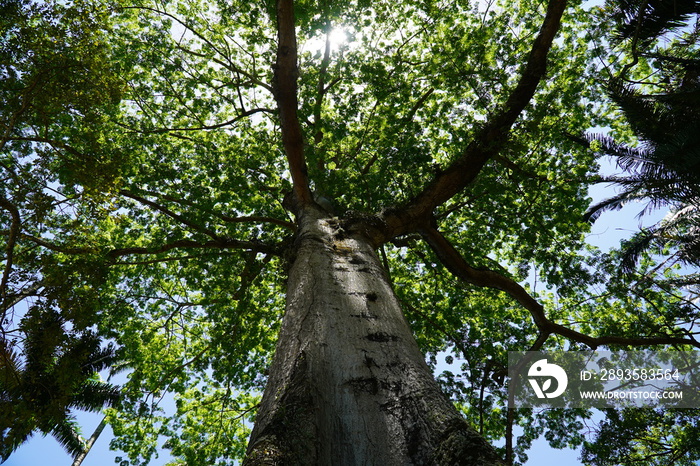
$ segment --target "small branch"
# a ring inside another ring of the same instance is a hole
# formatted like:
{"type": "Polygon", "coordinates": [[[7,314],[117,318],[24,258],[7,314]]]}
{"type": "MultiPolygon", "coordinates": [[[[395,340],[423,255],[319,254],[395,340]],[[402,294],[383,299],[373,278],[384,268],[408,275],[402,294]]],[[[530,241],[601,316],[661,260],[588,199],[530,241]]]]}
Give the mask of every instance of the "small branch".
{"type": "Polygon", "coordinates": [[[216,215],[222,220],[231,223],[258,222],[270,223],[285,227],[294,230],[297,228],[296,224],[291,222],[274,218],[261,216],[249,216],[231,217],[223,215],[216,215]]]}
{"type": "Polygon", "coordinates": [[[54,148],[59,148],[64,150],[71,154],[85,159],[87,156],[81,152],[70,146],[64,143],[49,138],[35,137],[8,137],[7,140],[10,141],[19,141],[36,142],[45,143],[50,145],[54,148]]]}
{"type": "Polygon", "coordinates": [[[1,307],[0,312],[2,312],[3,317],[5,316],[8,310],[26,298],[33,295],[43,286],[41,280],[37,280],[36,282],[17,293],[9,294],[5,297],[5,302],[0,303],[1,307]]]}
{"type": "Polygon", "coordinates": [[[548,183],[550,181],[544,176],[539,175],[530,172],[522,168],[518,165],[503,155],[498,154],[494,155],[493,159],[501,165],[530,179],[533,179],[548,183]]]}
{"type": "MultiPolygon", "coordinates": [[[[149,11],[169,18],[176,22],[189,31],[198,38],[212,50],[217,54],[226,60],[226,62],[214,59],[217,63],[234,72],[243,75],[255,84],[270,90],[269,86],[257,79],[254,75],[250,74],[239,68],[231,61],[228,54],[215,45],[201,32],[193,28],[189,22],[186,22],[174,15],[165,11],[156,8],[144,6],[127,6],[118,8],[125,9],[133,9],[149,11]]],[[[191,52],[178,45],[179,48],[187,53],[191,52]]],[[[200,54],[199,56],[204,56],[200,54]]]]}
{"type": "Polygon", "coordinates": [[[165,207],[152,201],[150,201],[126,190],[121,190],[119,193],[124,196],[133,199],[140,203],[148,206],[155,210],[160,212],[176,220],[198,232],[203,233],[215,240],[219,240],[219,236],[214,232],[189,220],[182,216],[171,211],[165,207]]]}
{"type": "MultiPolygon", "coordinates": [[[[230,223],[243,223],[247,222],[270,223],[294,230],[296,230],[296,224],[288,221],[270,217],[262,216],[244,216],[232,217],[207,210],[203,210],[223,221],[230,223]]],[[[199,208],[199,206],[195,203],[169,195],[145,190],[139,190],[142,192],[152,196],[182,205],[195,208],[199,208]]]]}
{"type": "MultiPolygon", "coordinates": [[[[41,238],[26,234],[27,233],[19,233],[18,238],[29,241],[53,251],[59,252],[70,255],[92,253],[97,251],[93,248],[84,247],[82,248],[73,248],[51,243],[41,238]]],[[[0,235],[9,236],[10,232],[4,230],[0,231],[0,235]]]]}
{"type": "Polygon", "coordinates": [[[412,120],[415,114],[435,90],[434,88],[430,88],[420,97],[409,111],[407,115],[403,118],[408,122],[412,120]]]}
{"type": "Polygon", "coordinates": [[[265,108],[258,108],[243,112],[235,117],[225,122],[211,125],[205,125],[197,127],[162,128],[151,130],[134,130],[134,132],[145,134],[159,134],[171,132],[181,132],[194,131],[211,130],[229,126],[249,116],[259,113],[274,113],[273,110],[265,108]]]}
{"type": "Polygon", "coordinates": [[[631,46],[631,51],[633,59],[632,61],[624,66],[620,73],[620,76],[625,76],[629,70],[637,64],[639,60],[637,49],[638,42],[642,24],[643,20],[644,21],[649,1],[645,0],[640,7],[637,16],[636,21],[637,23],[631,46]]]}
{"type": "Polygon", "coordinates": [[[242,241],[229,238],[219,238],[219,239],[202,243],[190,240],[179,240],[159,246],[150,248],[144,247],[133,247],[116,249],[109,251],[107,255],[111,258],[115,258],[129,255],[142,254],[160,254],[175,249],[237,249],[254,251],[267,254],[276,255],[280,254],[279,249],[260,242],[248,241],[242,241]]]}
{"type": "Polygon", "coordinates": [[[321,129],[321,110],[324,97],[327,90],[326,85],[326,79],[328,72],[328,67],[330,62],[331,48],[330,33],[332,28],[331,25],[330,20],[326,20],[326,37],[324,53],[319,71],[319,78],[317,88],[317,94],[314,106],[314,143],[319,144],[323,137],[323,133],[321,129]]]}

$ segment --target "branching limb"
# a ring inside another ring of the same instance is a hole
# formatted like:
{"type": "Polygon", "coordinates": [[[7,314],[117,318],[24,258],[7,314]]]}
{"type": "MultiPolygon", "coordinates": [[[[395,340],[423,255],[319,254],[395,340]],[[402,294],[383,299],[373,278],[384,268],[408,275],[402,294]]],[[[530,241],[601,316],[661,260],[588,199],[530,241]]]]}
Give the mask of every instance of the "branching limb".
{"type": "Polygon", "coordinates": [[[294,230],[297,228],[296,224],[291,222],[274,218],[261,216],[244,216],[234,217],[223,215],[218,215],[219,218],[226,222],[233,223],[255,222],[270,223],[294,230]]]}
{"type": "Polygon", "coordinates": [[[252,74],[248,73],[237,66],[231,61],[227,53],[208,39],[206,34],[193,27],[190,22],[184,21],[177,16],[160,9],[141,5],[142,6],[132,6],[118,7],[121,9],[138,9],[152,12],[166,17],[176,22],[194,35],[205,44],[214,52],[225,59],[225,63],[219,60],[215,61],[235,73],[242,75],[256,85],[264,88],[270,90],[268,86],[252,74]]]}
{"type": "Polygon", "coordinates": [[[44,286],[41,280],[37,280],[37,281],[21,290],[21,291],[6,295],[4,302],[0,303],[0,311],[4,317],[9,309],[16,305],[26,298],[31,296],[35,296],[36,292],[44,286]]]}
{"type": "Polygon", "coordinates": [[[326,37],[324,53],[319,71],[319,78],[317,88],[317,94],[314,106],[314,119],[313,123],[314,129],[314,143],[319,144],[323,137],[323,133],[321,129],[321,111],[324,97],[328,89],[326,86],[326,80],[328,72],[328,67],[330,63],[331,47],[330,33],[332,28],[329,20],[326,20],[326,37]]]}
{"type": "MultiPolygon", "coordinates": [[[[176,249],[230,249],[247,250],[276,256],[281,255],[283,246],[281,244],[273,245],[267,244],[260,241],[246,241],[220,237],[216,239],[204,242],[183,239],[151,247],[130,247],[113,249],[105,253],[108,257],[113,259],[124,256],[133,255],[161,254],[176,249]]],[[[68,255],[95,254],[101,252],[95,247],[70,247],[52,243],[44,239],[21,233],[18,238],[26,240],[50,250],[68,255]]],[[[0,234],[7,234],[7,232],[0,232],[0,234]]]]}
{"type": "Polygon", "coordinates": [[[438,256],[443,264],[456,276],[464,281],[478,286],[498,289],[507,293],[529,311],[535,324],[542,335],[556,334],[577,342],[582,343],[595,350],[598,346],[620,345],[624,346],[679,345],[689,345],[700,348],[700,342],[693,338],[683,338],[671,336],[628,338],[629,337],[611,336],[592,337],[551,321],[546,316],[544,307],[519,284],[515,281],[494,271],[473,268],[468,264],[454,247],[436,228],[431,226],[423,229],[420,232],[424,239],[438,256]]]}
{"type": "Polygon", "coordinates": [[[512,126],[532,99],[539,83],[545,75],[548,54],[557,31],[566,5],[566,0],[550,0],[545,18],[538,35],[532,46],[529,57],[518,83],[511,93],[501,110],[490,119],[467,147],[462,155],[445,170],[437,175],[425,189],[401,208],[388,210],[383,213],[383,219],[386,224],[385,238],[379,238],[380,242],[385,242],[397,236],[413,231],[427,224],[434,209],[448,200],[461,191],[475,179],[487,161],[499,153],[506,144],[512,126]]]}
{"type": "Polygon", "coordinates": [[[51,146],[55,149],[62,149],[69,153],[69,154],[77,156],[83,159],[85,159],[87,156],[73,147],[62,142],[53,139],[41,137],[8,137],[7,140],[10,141],[19,141],[36,142],[49,144],[51,146]]]}

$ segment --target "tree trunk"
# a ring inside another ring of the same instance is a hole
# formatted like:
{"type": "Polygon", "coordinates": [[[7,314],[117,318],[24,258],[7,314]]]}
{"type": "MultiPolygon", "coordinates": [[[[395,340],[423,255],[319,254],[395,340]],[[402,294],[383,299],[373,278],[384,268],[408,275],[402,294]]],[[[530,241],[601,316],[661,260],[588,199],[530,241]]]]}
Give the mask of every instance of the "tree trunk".
{"type": "Polygon", "coordinates": [[[502,464],[493,448],[466,423],[449,400],[442,394],[415,341],[381,265],[368,240],[362,236],[344,231],[339,220],[325,218],[309,207],[302,216],[295,246],[296,255],[289,274],[286,312],[269,378],[243,465],[471,465],[491,465],[502,464]]]}

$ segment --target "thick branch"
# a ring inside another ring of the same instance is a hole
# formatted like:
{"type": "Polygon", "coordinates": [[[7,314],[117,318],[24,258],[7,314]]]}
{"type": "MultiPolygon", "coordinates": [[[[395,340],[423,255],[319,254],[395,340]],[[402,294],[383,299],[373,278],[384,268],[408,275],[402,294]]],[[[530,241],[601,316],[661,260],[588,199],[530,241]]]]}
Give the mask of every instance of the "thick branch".
{"type": "Polygon", "coordinates": [[[478,286],[498,289],[507,293],[529,311],[535,324],[539,329],[541,335],[557,334],[574,341],[580,342],[594,349],[600,346],[615,345],[632,346],[665,345],[675,344],[682,345],[690,345],[700,348],[700,343],[696,340],[669,336],[632,338],[613,336],[592,337],[551,321],[546,316],[544,307],[535,299],[519,284],[511,279],[491,270],[475,269],[468,264],[450,242],[434,227],[429,227],[420,231],[421,235],[437,255],[443,264],[457,277],[467,282],[478,286]]]}
{"type": "Polygon", "coordinates": [[[331,45],[330,34],[332,27],[329,20],[326,20],[326,38],[324,54],[319,71],[319,79],[317,87],[317,95],[314,107],[314,119],[313,123],[314,127],[314,143],[319,144],[323,137],[323,133],[321,129],[321,110],[324,97],[327,90],[326,85],[326,79],[330,62],[331,45]]]}
{"type": "Polygon", "coordinates": [[[311,192],[309,187],[308,172],[304,154],[302,131],[298,115],[297,80],[298,75],[297,60],[297,47],[295,29],[295,21],[293,0],[278,0],[277,5],[278,46],[277,57],[274,73],[274,82],[275,95],[279,108],[281,129],[283,144],[292,178],[295,201],[301,206],[309,205],[313,202],[311,192]]]}
{"type": "Polygon", "coordinates": [[[560,21],[566,6],[566,0],[550,0],[545,18],[538,35],[532,46],[530,54],[519,81],[508,98],[502,109],[491,118],[468,146],[462,155],[445,170],[436,176],[426,188],[403,207],[386,211],[383,215],[387,228],[382,243],[398,236],[413,231],[423,225],[427,225],[434,209],[448,200],[461,191],[475,179],[487,161],[496,155],[504,148],[512,126],[531,100],[540,81],[545,76],[547,57],[554,38],[560,26],[560,21]]]}

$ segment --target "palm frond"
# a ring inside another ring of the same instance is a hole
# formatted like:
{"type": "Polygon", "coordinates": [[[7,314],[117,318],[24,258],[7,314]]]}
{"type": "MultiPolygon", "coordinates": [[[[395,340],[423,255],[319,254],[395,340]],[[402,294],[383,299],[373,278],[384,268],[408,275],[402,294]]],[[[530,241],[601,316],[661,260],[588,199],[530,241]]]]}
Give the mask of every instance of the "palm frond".
{"type": "Polygon", "coordinates": [[[608,93],[611,98],[623,112],[628,123],[635,134],[650,150],[654,149],[660,141],[665,141],[670,128],[680,127],[679,115],[669,106],[662,105],[651,96],[641,95],[637,90],[620,79],[611,79],[606,86],[608,93]]]}
{"type": "Polygon", "coordinates": [[[6,459],[14,451],[25,442],[31,438],[35,430],[36,426],[33,419],[24,415],[27,409],[25,404],[14,399],[0,402],[0,463],[6,459]]]}
{"type": "Polygon", "coordinates": [[[0,400],[5,399],[8,393],[12,391],[21,383],[20,370],[22,365],[19,354],[12,348],[7,340],[3,338],[0,341],[0,400]]]}
{"type": "Polygon", "coordinates": [[[648,43],[662,34],[685,26],[692,14],[700,12],[700,1],[694,0],[619,0],[614,3],[616,10],[614,17],[617,23],[617,39],[622,40],[634,38],[643,43],[648,43]]]}
{"type": "Polygon", "coordinates": [[[631,202],[645,199],[645,193],[632,190],[625,190],[619,194],[610,198],[605,199],[590,207],[584,215],[584,221],[594,222],[605,212],[619,210],[631,202]]]}
{"type": "Polygon", "coordinates": [[[45,433],[50,433],[66,451],[69,454],[74,457],[84,451],[85,445],[80,436],[77,426],[72,417],[67,417],[55,423],[50,431],[45,433]]]}
{"type": "Polygon", "coordinates": [[[115,406],[121,401],[121,393],[118,387],[104,382],[93,380],[88,380],[81,384],[72,396],[71,407],[92,412],[98,411],[107,406],[115,406]]]}
{"type": "Polygon", "coordinates": [[[636,270],[636,266],[641,256],[653,247],[660,251],[659,238],[659,228],[655,226],[647,229],[644,229],[632,236],[629,240],[624,242],[621,251],[622,252],[620,265],[621,269],[624,273],[632,273],[636,270]]]}

